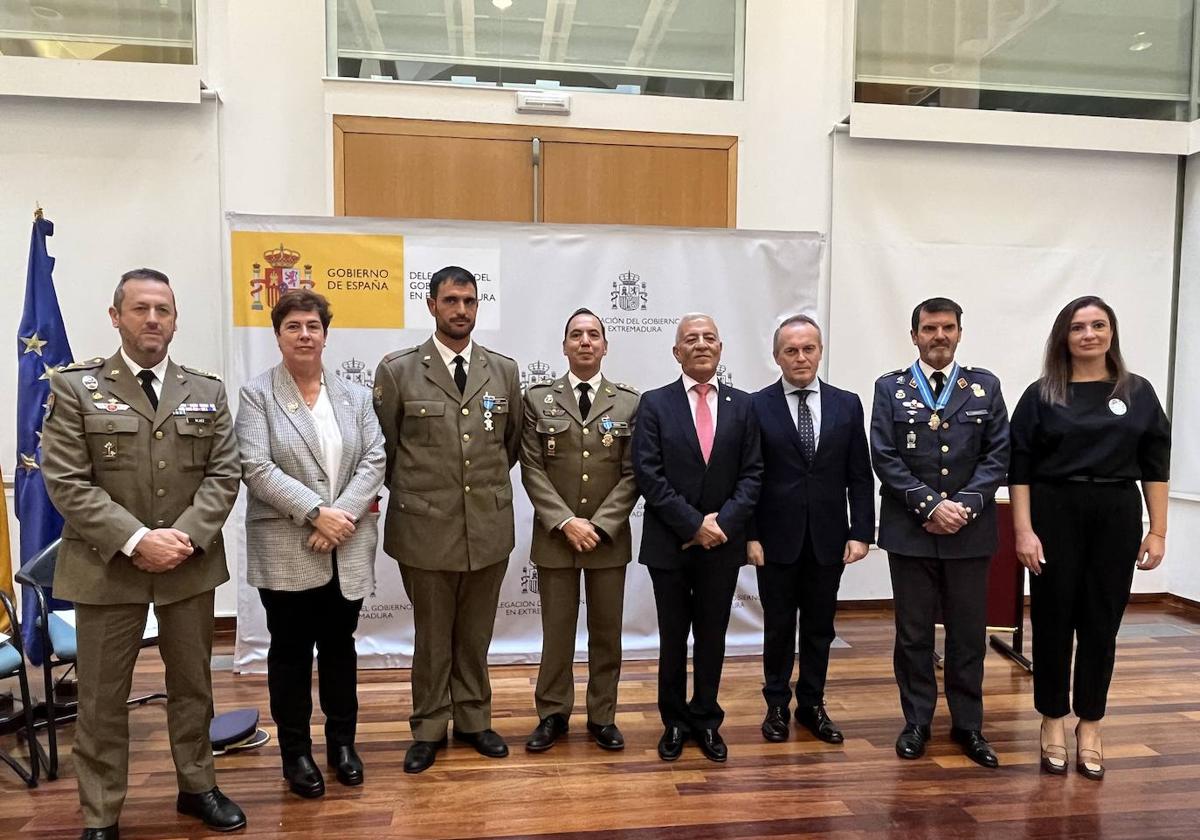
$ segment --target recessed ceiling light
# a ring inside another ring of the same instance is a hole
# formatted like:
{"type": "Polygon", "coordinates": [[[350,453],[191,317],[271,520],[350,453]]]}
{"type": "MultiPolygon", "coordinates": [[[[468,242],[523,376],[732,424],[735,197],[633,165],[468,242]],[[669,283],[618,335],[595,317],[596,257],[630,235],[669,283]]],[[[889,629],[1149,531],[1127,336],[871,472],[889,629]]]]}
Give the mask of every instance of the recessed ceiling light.
{"type": "Polygon", "coordinates": [[[935,64],[929,67],[929,72],[936,75],[944,75],[950,73],[954,70],[954,64],[947,62],[935,64]]]}
{"type": "Polygon", "coordinates": [[[513,0],[491,0],[493,6],[499,10],[503,11],[506,10],[512,6],[513,0]]]}
{"type": "Polygon", "coordinates": [[[1153,42],[1145,40],[1137,41],[1130,45],[1128,49],[1134,52],[1140,52],[1149,49],[1153,46],[1153,42]]]}
{"type": "Polygon", "coordinates": [[[53,21],[59,21],[63,20],[63,15],[57,10],[53,8],[41,5],[30,6],[31,13],[40,18],[53,21]]]}

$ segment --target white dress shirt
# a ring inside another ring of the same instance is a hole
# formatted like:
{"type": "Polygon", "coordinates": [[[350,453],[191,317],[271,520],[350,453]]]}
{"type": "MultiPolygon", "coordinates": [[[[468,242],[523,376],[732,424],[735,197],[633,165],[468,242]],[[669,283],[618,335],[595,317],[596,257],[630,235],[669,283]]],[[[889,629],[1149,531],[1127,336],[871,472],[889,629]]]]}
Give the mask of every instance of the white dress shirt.
{"type": "Polygon", "coordinates": [[[453,379],[456,368],[453,360],[456,356],[460,356],[464,359],[463,371],[469,375],[473,345],[473,341],[469,340],[466,346],[460,351],[454,351],[443,344],[435,333],[433,342],[453,379]]]}
{"type": "Polygon", "coordinates": [[[814,452],[819,448],[821,429],[820,379],[815,376],[809,385],[801,389],[789,383],[786,379],[782,380],[783,388],[794,423],[798,427],[798,418],[800,395],[801,391],[808,392],[812,395],[807,397],[807,404],[812,421],[814,436],[814,452]]]}
{"type": "MultiPolygon", "coordinates": [[[[161,399],[164,379],[169,362],[169,357],[164,357],[156,366],[149,368],[154,374],[154,378],[151,383],[157,397],[161,399]]],[[[127,556],[132,557],[136,547],[145,534],[149,533],[150,529],[143,526],[135,531],[122,547],[121,552],[127,556]]],[[[147,369],[136,363],[128,356],[123,347],[119,351],[123,361],[136,379],[140,372],[147,369]]]]}
{"type": "Polygon", "coordinates": [[[933,390],[934,383],[932,378],[934,373],[942,373],[944,377],[944,381],[943,388],[947,387],[951,384],[950,375],[954,365],[953,361],[946,366],[940,369],[935,369],[923,360],[919,360],[919,365],[926,378],[929,383],[931,391],[933,390]]]}
{"type": "MultiPolygon", "coordinates": [[[[682,380],[688,399],[694,426],[696,419],[696,412],[699,399],[698,393],[692,389],[698,384],[703,384],[683,372],[682,380]]],[[[718,396],[719,384],[715,376],[708,382],[712,387],[706,396],[713,422],[715,436],[719,402],[718,396]]]]}
{"type": "Polygon", "coordinates": [[[322,379],[319,394],[311,412],[319,437],[325,469],[329,482],[331,500],[336,496],[343,446],[343,439],[332,404],[328,396],[324,380],[322,379]]]}
{"type": "Polygon", "coordinates": [[[568,381],[578,404],[580,394],[578,389],[580,384],[587,383],[590,387],[589,394],[594,405],[602,379],[602,374],[599,372],[594,376],[588,380],[582,380],[573,373],[569,371],[567,375],[568,381]]]}

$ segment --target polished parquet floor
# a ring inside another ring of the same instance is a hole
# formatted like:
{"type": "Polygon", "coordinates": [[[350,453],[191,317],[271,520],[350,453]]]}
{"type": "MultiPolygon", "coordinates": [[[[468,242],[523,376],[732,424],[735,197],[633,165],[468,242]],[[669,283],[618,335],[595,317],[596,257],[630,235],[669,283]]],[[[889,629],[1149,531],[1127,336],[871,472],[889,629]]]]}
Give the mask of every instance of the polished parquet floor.
{"type": "MultiPolygon", "coordinates": [[[[657,759],[654,664],[626,663],[618,719],[629,745],[622,753],[605,753],[589,742],[579,713],[568,739],[539,756],[525,752],[522,740],[537,722],[532,709],[533,666],[493,668],[495,727],[513,747],[510,758],[492,761],[454,743],[423,776],[406,776],[401,770],[411,698],[405,670],[361,672],[359,748],[366,764],[367,782],[360,788],[342,788],[329,776],[325,799],[305,802],[286,793],[274,746],[218,758],[218,782],[249,814],[247,836],[289,838],[411,838],[524,837],[611,840],[692,840],[696,838],[1140,838],[1200,838],[1200,613],[1160,603],[1131,606],[1123,631],[1105,731],[1107,778],[1098,784],[1078,776],[1050,777],[1038,773],[1038,718],[1031,705],[1031,677],[992,650],[986,665],[986,731],[1003,764],[996,772],[970,764],[947,738],[948,716],[940,705],[930,751],[921,761],[903,762],[892,751],[901,722],[891,669],[892,617],[885,611],[845,611],[839,617],[839,635],[849,646],[833,650],[827,707],[848,736],[844,746],[829,746],[797,733],[785,744],[767,744],[758,732],[762,709],[758,658],[730,659],[722,692],[730,757],[726,765],[711,764],[689,743],[682,759],[670,765],[657,759]]],[[[121,825],[123,839],[205,837],[200,824],[174,814],[175,785],[161,705],[131,711],[132,748],[130,790],[121,825]]],[[[69,757],[62,778],[28,791],[6,770],[0,773],[0,838],[77,838],[80,820],[69,757]]],[[[225,644],[214,678],[217,709],[259,705],[267,728],[265,677],[232,675],[225,644]]],[[[161,662],[153,651],[144,651],[134,689],[151,691],[162,684],[161,662]]],[[[577,668],[580,703],[585,673],[577,668]]]]}

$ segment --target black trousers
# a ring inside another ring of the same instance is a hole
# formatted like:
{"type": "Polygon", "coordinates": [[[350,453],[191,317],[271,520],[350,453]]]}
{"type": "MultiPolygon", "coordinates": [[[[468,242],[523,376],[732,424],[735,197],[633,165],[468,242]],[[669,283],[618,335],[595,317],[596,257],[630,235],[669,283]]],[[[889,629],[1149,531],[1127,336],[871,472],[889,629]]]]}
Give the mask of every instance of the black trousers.
{"type": "Polygon", "coordinates": [[[312,713],[312,686],[313,650],[316,646],[320,705],[326,719],[325,734],[327,749],[354,744],[358,706],[356,689],[357,663],[354,636],[363,599],[348,600],[341,595],[335,553],[332,580],[321,587],[298,591],[259,589],[260,599],[265,609],[270,641],[268,656],[268,685],[272,718],[276,724],[281,755],[286,761],[311,753],[310,721],[312,713]]]}
{"type": "Polygon", "coordinates": [[[725,652],[725,640],[733,597],[736,590],[739,567],[722,564],[706,564],[702,557],[687,562],[679,569],[649,568],[654,592],[659,626],[660,646],[658,677],[658,706],[664,726],[678,726],[686,731],[719,728],[725,715],[717,700],[725,652]],[[689,631],[693,638],[693,692],[691,700],[687,701],[687,647],[689,631]]]}
{"type": "Polygon", "coordinates": [[[756,569],[759,592],[764,614],[764,642],[763,653],[764,687],[762,693],[768,705],[788,706],[793,696],[790,683],[797,650],[797,626],[799,622],[799,672],[795,689],[796,706],[809,707],[823,704],[830,649],[835,637],[834,621],[839,586],[844,568],[840,555],[836,563],[822,564],[817,562],[810,537],[806,536],[798,562],[788,564],[768,563],[756,569]]]}
{"type": "Polygon", "coordinates": [[[982,686],[986,645],[986,595],[989,558],[941,559],[888,553],[894,599],[896,631],[894,669],[906,722],[919,725],[931,725],[937,698],[937,686],[934,653],[935,625],[940,618],[946,630],[944,668],[945,693],[953,726],[964,729],[982,729],[982,686]]]}
{"type": "Polygon", "coordinates": [[[1045,561],[1041,575],[1030,575],[1035,708],[1045,716],[1064,717],[1072,708],[1069,692],[1073,640],[1075,644],[1073,709],[1080,719],[1097,720],[1103,718],[1114,665],[1117,633],[1129,598],[1142,531],[1142,503],[1135,482],[1105,484],[1068,482],[1061,484],[1034,484],[1031,488],[1032,527],[1042,543],[1045,561]]]}

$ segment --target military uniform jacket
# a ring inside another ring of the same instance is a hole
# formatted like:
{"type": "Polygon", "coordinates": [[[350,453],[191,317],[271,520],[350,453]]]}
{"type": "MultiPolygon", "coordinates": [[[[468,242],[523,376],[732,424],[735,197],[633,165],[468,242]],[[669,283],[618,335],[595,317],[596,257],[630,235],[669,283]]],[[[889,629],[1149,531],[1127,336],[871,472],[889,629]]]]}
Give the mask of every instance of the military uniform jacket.
{"type": "Polygon", "coordinates": [[[385,484],[390,492],[384,527],[384,550],[401,564],[426,570],[463,572],[505,561],[515,545],[510,470],[519,457],[521,430],[521,392],[516,361],[474,343],[465,391],[460,394],[431,337],[423,345],[387,355],[380,363],[375,375],[374,406],[384,433],[387,458],[385,484]]]}
{"type": "Polygon", "coordinates": [[[871,446],[874,471],[882,483],[878,545],[887,551],[912,556],[950,559],[992,556],[997,546],[997,529],[994,499],[996,489],[1005,481],[1009,457],[1008,417],[998,378],[982,368],[960,367],[955,381],[945,383],[953,392],[935,427],[931,428],[932,408],[924,404],[909,368],[888,373],[876,380],[871,423],[871,446]],[[946,497],[968,507],[969,522],[954,535],[933,535],[921,528],[936,504],[946,497]]]}
{"type": "Polygon", "coordinates": [[[223,385],[215,375],[168,362],[157,410],[153,410],[140,384],[118,352],[112,358],[75,365],[50,377],[52,393],[43,425],[43,476],[50,498],[65,520],[54,580],[55,595],[84,604],[173,603],[212,589],[228,579],[221,529],[236,499],[241,470],[238,449],[223,385]],[[167,573],[141,572],[120,549],[140,527],[179,529],[190,536],[195,553],[167,573]]]}
{"type": "Polygon", "coordinates": [[[581,416],[577,399],[566,376],[558,380],[529,386],[524,399],[524,429],[521,454],[522,481],[535,510],[531,555],[534,565],[550,568],[599,568],[620,566],[631,562],[630,515],[639,495],[632,465],[631,443],[639,397],[634,388],[602,378],[586,422],[581,416]],[[573,516],[589,520],[601,533],[602,541],[591,552],[575,553],[558,525],[573,516]]]}

